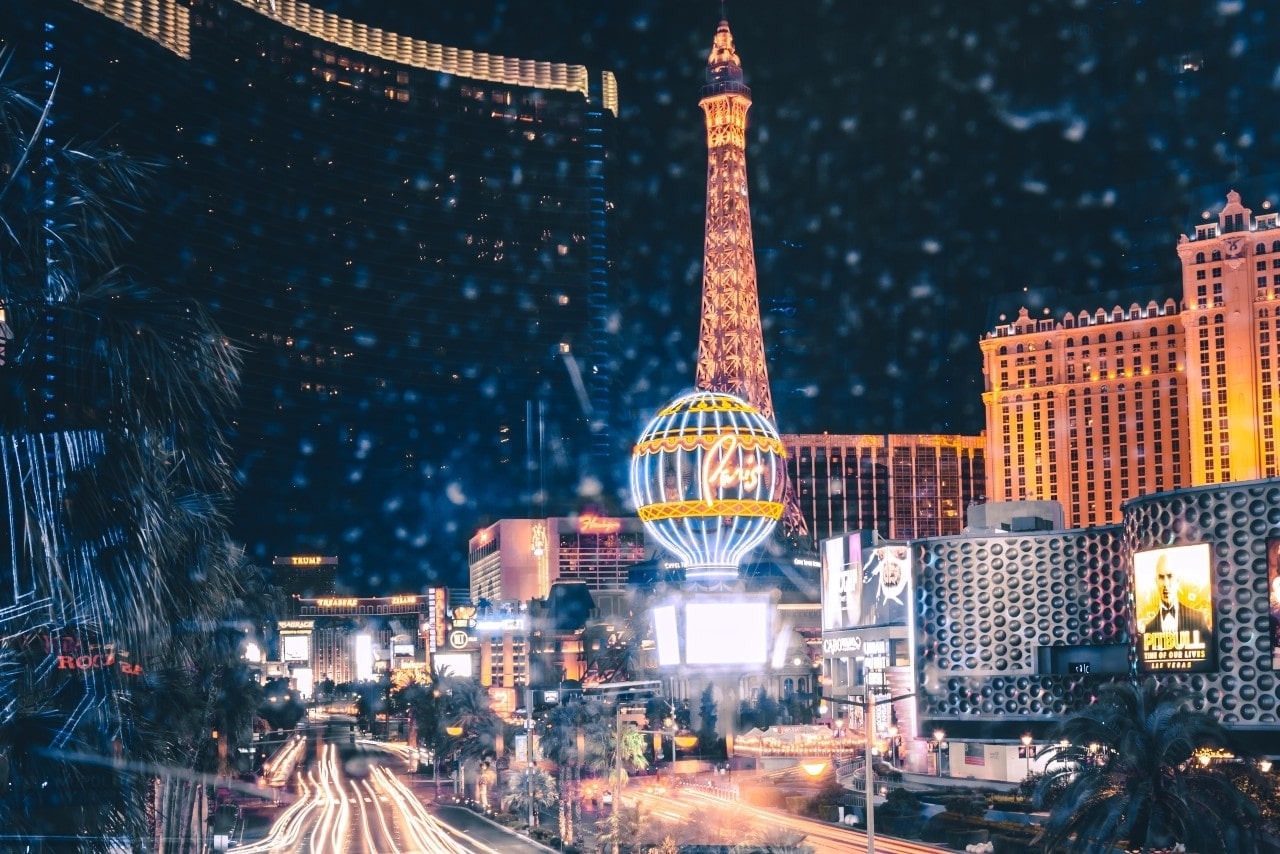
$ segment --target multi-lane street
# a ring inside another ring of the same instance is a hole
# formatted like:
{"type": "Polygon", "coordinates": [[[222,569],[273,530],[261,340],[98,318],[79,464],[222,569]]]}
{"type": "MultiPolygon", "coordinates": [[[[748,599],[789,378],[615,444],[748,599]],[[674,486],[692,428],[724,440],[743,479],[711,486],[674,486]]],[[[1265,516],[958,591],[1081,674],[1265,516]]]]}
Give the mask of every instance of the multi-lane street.
{"type": "MultiPolygon", "coordinates": [[[[299,764],[290,781],[287,801],[266,832],[233,849],[251,854],[350,854],[354,852],[378,852],[382,854],[490,854],[543,850],[461,808],[425,806],[421,797],[396,774],[405,768],[405,756],[389,746],[370,741],[356,741],[344,735],[332,740],[323,733],[315,734],[307,750],[311,760],[299,764]],[[448,822],[438,819],[432,811],[445,812],[448,822]]],[[[271,781],[274,787],[286,781],[271,781]]]]}
{"type": "MultiPolygon", "coordinates": [[[[644,791],[636,792],[635,799],[643,814],[682,825],[686,828],[702,828],[708,832],[708,838],[688,841],[716,841],[710,834],[718,827],[729,827],[740,838],[776,839],[780,835],[799,837],[818,854],[847,854],[867,851],[866,835],[854,829],[718,798],[695,787],[685,787],[666,794],[644,791]]],[[[877,835],[875,845],[876,854],[934,854],[940,849],[936,846],[877,835]]]]}

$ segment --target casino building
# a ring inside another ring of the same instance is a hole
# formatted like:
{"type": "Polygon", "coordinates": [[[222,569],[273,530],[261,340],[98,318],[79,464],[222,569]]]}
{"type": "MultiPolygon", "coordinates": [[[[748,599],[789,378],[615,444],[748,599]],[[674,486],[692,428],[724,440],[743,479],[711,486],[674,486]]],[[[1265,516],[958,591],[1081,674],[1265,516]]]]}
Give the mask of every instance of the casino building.
{"type": "Polygon", "coordinates": [[[994,502],[1027,498],[1062,502],[1069,528],[1120,522],[1123,503],[1135,497],[1190,486],[1274,477],[1279,474],[1276,447],[1277,368],[1273,349],[1280,281],[1280,215],[1264,200],[1256,214],[1233,189],[1217,213],[1206,211],[1202,222],[1177,242],[1183,277],[1177,293],[1129,293],[1104,306],[1055,305],[1025,306],[1003,315],[981,343],[986,383],[988,494],[994,502]]]}
{"type": "MultiPolygon", "coordinates": [[[[824,667],[835,688],[860,699],[869,691],[913,695],[892,705],[906,770],[934,773],[940,761],[944,773],[981,779],[1021,779],[1031,766],[1018,752],[1024,734],[1042,744],[1061,717],[1088,704],[1103,682],[1151,677],[1183,683],[1204,696],[1206,707],[1254,753],[1280,756],[1280,595],[1272,603],[1268,595],[1280,572],[1280,477],[1178,489],[1127,501],[1117,524],[1087,528],[932,538],[907,542],[913,588],[909,616],[900,625],[871,619],[839,620],[824,632],[824,667]],[[1160,625],[1161,566],[1173,572],[1181,625],[1160,625]],[[869,655],[868,642],[882,642],[869,655]]],[[[848,572],[847,546],[824,555],[824,564],[848,572]]],[[[885,744],[891,720],[877,718],[877,736],[885,744]]],[[[824,589],[824,614],[831,595],[824,589]]],[[[832,582],[838,598],[843,586],[832,582]]],[[[858,580],[874,576],[861,570],[858,580]]]]}
{"type": "Polygon", "coordinates": [[[274,652],[266,664],[265,675],[290,677],[304,695],[311,695],[313,684],[328,679],[338,684],[370,680],[395,670],[425,668],[432,654],[446,645],[447,602],[444,588],[431,588],[424,594],[405,594],[382,597],[320,596],[289,596],[289,612],[277,622],[274,652]]]}
{"type": "Polygon", "coordinates": [[[243,487],[230,534],[259,562],[278,554],[342,554],[343,587],[367,594],[446,578],[466,560],[464,532],[474,527],[451,495],[498,518],[526,511],[535,493],[571,503],[546,508],[547,515],[573,513],[585,470],[606,479],[617,465],[611,370],[608,216],[618,92],[612,72],[536,56],[495,55],[430,38],[436,23],[416,12],[415,30],[396,31],[327,11],[333,4],[247,0],[16,0],[5,7],[13,72],[58,89],[46,134],[53,146],[100,138],[139,160],[160,162],[156,193],[130,225],[136,240],[117,259],[140,269],[148,281],[200,300],[245,355],[235,444],[243,487]]]}
{"type": "Polygon", "coordinates": [[[554,582],[583,582],[590,591],[620,591],[626,588],[629,568],[654,556],[654,547],[647,543],[644,529],[637,517],[581,516],[540,519],[503,519],[478,531],[469,541],[470,596],[472,603],[546,599],[554,582]]]}

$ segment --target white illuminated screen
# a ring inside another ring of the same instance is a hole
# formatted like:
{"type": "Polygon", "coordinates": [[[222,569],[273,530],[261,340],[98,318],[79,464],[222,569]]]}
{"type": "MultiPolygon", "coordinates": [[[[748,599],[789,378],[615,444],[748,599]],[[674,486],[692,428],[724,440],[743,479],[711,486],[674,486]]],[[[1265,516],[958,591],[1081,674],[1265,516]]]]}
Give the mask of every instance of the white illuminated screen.
{"type": "Polygon", "coordinates": [[[283,648],[283,660],[287,662],[296,661],[310,661],[310,635],[283,635],[281,639],[283,648]]]}
{"type": "Polygon", "coordinates": [[[655,643],[658,655],[659,666],[671,666],[680,664],[679,642],[675,610],[675,606],[664,606],[653,609],[653,614],[655,634],[655,643]]]}
{"type": "Polygon", "coordinates": [[[291,671],[291,675],[300,694],[305,698],[311,698],[314,688],[314,675],[311,668],[295,668],[291,671]]]}
{"type": "Polygon", "coordinates": [[[355,636],[355,665],[357,681],[369,681],[373,679],[373,654],[372,639],[367,633],[355,636]]]}
{"type": "Polygon", "coordinates": [[[744,602],[740,603],[690,603],[686,605],[686,663],[691,664],[764,664],[767,659],[767,604],[763,602],[744,602]]]}
{"type": "Polygon", "coordinates": [[[472,658],[470,654],[462,653],[438,653],[433,656],[433,668],[452,677],[468,679],[473,677],[472,658]]]}

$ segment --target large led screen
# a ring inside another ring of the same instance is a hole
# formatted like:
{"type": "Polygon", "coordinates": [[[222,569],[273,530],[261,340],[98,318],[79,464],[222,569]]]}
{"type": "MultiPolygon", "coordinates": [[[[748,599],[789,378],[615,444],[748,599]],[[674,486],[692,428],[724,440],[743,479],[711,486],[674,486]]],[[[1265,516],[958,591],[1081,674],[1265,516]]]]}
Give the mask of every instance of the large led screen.
{"type": "Polygon", "coordinates": [[[823,593],[821,610],[823,630],[830,631],[878,625],[905,624],[909,613],[911,572],[909,547],[902,545],[889,545],[871,548],[867,532],[858,532],[850,535],[824,540],[821,550],[823,593]]]}
{"type": "Polygon", "coordinates": [[[911,576],[910,551],[907,545],[889,545],[874,548],[864,562],[861,583],[861,599],[860,626],[906,624],[910,604],[911,576]]]}
{"type": "Polygon", "coordinates": [[[446,676],[464,679],[469,679],[473,677],[474,671],[472,655],[468,653],[438,653],[433,656],[433,668],[446,676]]]}
{"type": "Polygon", "coordinates": [[[1138,667],[1143,672],[1181,671],[1206,672],[1216,669],[1216,648],[1214,643],[1210,548],[1207,543],[1137,552],[1133,556],[1135,597],[1138,633],[1138,667]]]}
{"type": "Polygon", "coordinates": [[[298,635],[288,634],[281,636],[282,657],[285,662],[305,662],[310,660],[310,645],[311,639],[310,635],[298,635]]]}
{"type": "Polygon", "coordinates": [[[692,665],[735,665],[746,664],[763,665],[767,659],[768,633],[768,607],[766,602],[728,602],[706,603],[689,602],[685,607],[686,623],[686,650],[685,663],[692,665]]]}
{"type": "Polygon", "coordinates": [[[1266,547],[1268,581],[1272,670],[1280,670],[1280,537],[1274,537],[1267,540],[1266,547]]]}
{"type": "Polygon", "coordinates": [[[655,636],[655,644],[660,666],[674,666],[680,664],[680,651],[678,630],[675,605],[654,608],[653,613],[655,636]]]}
{"type": "Polygon", "coordinates": [[[823,630],[837,630],[860,625],[861,611],[863,565],[862,558],[862,533],[823,540],[821,551],[822,597],[821,609],[823,630]]]}

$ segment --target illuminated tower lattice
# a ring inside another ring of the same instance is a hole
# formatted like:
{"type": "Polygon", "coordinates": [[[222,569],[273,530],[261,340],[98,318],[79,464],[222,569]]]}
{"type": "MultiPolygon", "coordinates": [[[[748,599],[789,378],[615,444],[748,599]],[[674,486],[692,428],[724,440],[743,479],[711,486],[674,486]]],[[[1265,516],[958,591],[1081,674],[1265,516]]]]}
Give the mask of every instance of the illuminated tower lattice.
{"type": "MultiPolygon", "coordinates": [[[[726,392],[744,398],[776,425],[766,366],[757,287],[746,172],[745,137],[746,119],[751,100],[727,21],[721,20],[714,38],[700,104],[705,112],[708,154],[707,189],[701,324],[695,386],[700,390],[726,392]]],[[[808,529],[788,481],[784,486],[784,530],[803,537],[808,529]]]]}

